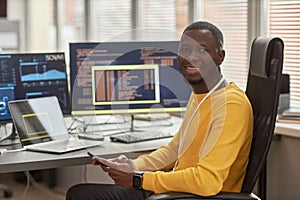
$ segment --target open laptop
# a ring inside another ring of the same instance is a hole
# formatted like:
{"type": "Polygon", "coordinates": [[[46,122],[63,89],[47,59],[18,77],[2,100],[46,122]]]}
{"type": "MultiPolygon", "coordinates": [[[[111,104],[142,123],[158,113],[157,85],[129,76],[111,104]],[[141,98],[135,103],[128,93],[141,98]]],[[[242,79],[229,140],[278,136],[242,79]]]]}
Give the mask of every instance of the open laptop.
{"type": "Polygon", "coordinates": [[[22,147],[26,150],[45,152],[54,153],[64,153],[77,150],[95,146],[101,145],[102,141],[95,141],[79,139],[76,137],[69,137],[68,133],[60,106],[57,97],[52,96],[50,97],[45,97],[10,101],[8,104],[12,117],[14,125],[19,136],[22,147]]]}

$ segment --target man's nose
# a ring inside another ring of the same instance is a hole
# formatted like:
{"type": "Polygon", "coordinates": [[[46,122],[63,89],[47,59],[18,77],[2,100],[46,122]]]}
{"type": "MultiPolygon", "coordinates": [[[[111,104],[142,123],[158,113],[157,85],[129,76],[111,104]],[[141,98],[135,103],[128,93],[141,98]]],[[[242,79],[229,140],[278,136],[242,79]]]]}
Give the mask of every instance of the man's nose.
{"type": "Polygon", "coordinates": [[[199,60],[201,57],[200,53],[198,53],[200,52],[195,49],[193,49],[190,53],[187,58],[187,60],[192,61],[199,60]]]}

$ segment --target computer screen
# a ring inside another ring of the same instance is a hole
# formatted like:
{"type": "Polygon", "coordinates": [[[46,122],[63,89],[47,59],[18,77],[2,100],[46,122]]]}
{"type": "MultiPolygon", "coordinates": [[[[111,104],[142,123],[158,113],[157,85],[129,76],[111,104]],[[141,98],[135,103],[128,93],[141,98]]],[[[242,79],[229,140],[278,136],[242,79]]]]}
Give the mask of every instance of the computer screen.
{"type": "Polygon", "coordinates": [[[179,112],[184,111],[191,92],[191,88],[179,71],[177,59],[178,41],[168,41],[158,42],[114,42],[92,43],[70,43],[70,74],[72,98],[72,115],[116,114],[152,113],[153,112],[179,112]]]}
{"type": "Polygon", "coordinates": [[[70,114],[71,110],[68,86],[68,79],[65,61],[65,55],[61,52],[57,52],[53,53],[46,53],[12,54],[0,54],[0,122],[12,121],[8,106],[8,101],[20,99],[26,99],[51,96],[57,96],[62,110],[65,115],[70,114]]]}

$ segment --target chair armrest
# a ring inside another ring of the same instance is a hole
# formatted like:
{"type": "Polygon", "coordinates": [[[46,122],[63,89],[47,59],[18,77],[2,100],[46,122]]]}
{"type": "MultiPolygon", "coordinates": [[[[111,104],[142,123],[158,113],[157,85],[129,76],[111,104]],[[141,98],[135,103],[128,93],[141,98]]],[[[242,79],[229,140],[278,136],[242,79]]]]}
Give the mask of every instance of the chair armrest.
{"type": "Polygon", "coordinates": [[[221,199],[228,200],[261,200],[256,195],[252,193],[250,194],[244,193],[224,192],[220,192],[219,194],[212,196],[206,197],[193,194],[176,192],[170,192],[168,193],[156,194],[149,197],[145,200],[162,200],[181,199],[190,199],[188,200],[197,199],[208,199],[213,200],[211,199],[219,200],[223,200],[221,199]]]}

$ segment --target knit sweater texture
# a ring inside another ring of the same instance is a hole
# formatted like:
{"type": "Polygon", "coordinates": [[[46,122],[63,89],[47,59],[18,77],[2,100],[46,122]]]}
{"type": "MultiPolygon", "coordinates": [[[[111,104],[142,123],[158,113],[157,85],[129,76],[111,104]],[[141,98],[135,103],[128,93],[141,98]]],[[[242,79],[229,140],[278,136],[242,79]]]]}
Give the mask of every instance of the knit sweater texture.
{"type": "Polygon", "coordinates": [[[217,90],[207,97],[198,109],[196,109],[199,104],[206,94],[191,94],[181,126],[170,142],[149,154],[143,155],[134,160],[134,164],[138,170],[144,171],[142,189],[149,190],[159,193],[174,191],[191,193],[206,196],[214,195],[221,191],[240,192],[247,167],[252,138],[253,126],[253,116],[251,104],[243,91],[237,87],[234,83],[231,83],[224,88],[217,90]]]}

